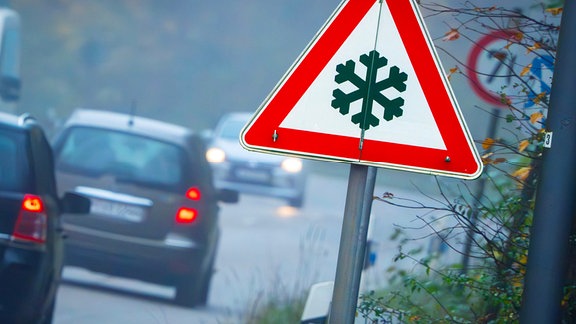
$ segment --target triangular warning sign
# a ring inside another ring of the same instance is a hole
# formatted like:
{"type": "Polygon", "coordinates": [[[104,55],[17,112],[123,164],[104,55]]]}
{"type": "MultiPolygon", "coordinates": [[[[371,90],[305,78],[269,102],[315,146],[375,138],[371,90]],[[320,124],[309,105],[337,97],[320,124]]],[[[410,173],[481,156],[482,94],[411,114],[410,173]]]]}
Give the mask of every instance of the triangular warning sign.
{"type": "Polygon", "coordinates": [[[250,150],[361,164],[472,179],[478,177],[482,171],[482,164],[439,61],[416,4],[411,0],[344,0],[241,132],[241,144],[250,150]]]}

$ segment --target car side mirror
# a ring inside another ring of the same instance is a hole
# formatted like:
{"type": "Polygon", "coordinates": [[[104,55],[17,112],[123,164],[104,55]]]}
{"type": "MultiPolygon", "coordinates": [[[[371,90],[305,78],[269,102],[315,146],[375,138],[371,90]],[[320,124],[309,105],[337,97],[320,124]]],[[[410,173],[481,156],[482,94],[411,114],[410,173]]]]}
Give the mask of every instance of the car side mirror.
{"type": "Polygon", "coordinates": [[[227,203],[237,203],[239,200],[239,195],[238,191],[227,189],[219,189],[218,192],[218,200],[227,203]]]}
{"type": "Polygon", "coordinates": [[[62,213],[81,214],[85,214],[90,212],[91,203],[90,199],[86,197],[76,193],[70,192],[66,192],[61,200],[61,207],[62,213]]]}

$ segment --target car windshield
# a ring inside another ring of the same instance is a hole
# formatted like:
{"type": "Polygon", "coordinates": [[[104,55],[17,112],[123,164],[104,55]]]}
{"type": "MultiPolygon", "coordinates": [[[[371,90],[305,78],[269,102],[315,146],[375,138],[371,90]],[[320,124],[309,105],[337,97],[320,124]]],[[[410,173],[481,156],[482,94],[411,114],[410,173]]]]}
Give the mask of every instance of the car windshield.
{"type": "Polygon", "coordinates": [[[24,133],[18,132],[13,132],[0,129],[0,156],[2,157],[0,160],[0,191],[13,191],[22,192],[27,191],[29,183],[26,179],[28,178],[28,168],[27,157],[25,151],[25,137],[24,133]]]}
{"type": "Polygon", "coordinates": [[[119,181],[133,182],[145,185],[173,186],[180,183],[183,178],[184,153],[178,146],[168,143],[133,134],[89,127],[74,127],[69,130],[57,151],[57,166],[60,170],[94,176],[112,175],[119,181]]]}

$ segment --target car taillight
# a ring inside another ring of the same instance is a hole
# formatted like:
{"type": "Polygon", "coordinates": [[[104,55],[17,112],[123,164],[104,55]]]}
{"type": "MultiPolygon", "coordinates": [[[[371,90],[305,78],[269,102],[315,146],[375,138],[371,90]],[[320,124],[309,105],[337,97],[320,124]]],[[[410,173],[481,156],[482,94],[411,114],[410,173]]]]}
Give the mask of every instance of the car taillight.
{"type": "Polygon", "coordinates": [[[182,224],[190,224],[194,222],[198,215],[198,213],[195,209],[191,208],[182,207],[177,211],[176,218],[176,222],[182,224]]]}
{"type": "Polygon", "coordinates": [[[191,188],[190,187],[186,193],[186,197],[189,199],[196,201],[201,199],[201,193],[199,189],[194,187],[191,188]]]}
{"type": "Polygon", "coordinates": [[[14,229],[12,236],[14,240],[34,242],[37,243],[44,243],[46,239],[47,217],[44,209],[44,205],[41,198],[37,196],[26,194],[24,197],[20,211],[14,229]]]}
{"type": "MultiPolygon", "coordinates": [[[[190,224],[194,222],[198,215],[198,211],[194,208],[182,207],[177,211],[175,219],[177,223],[182,224],[190,224]]],[[[185,195],[187,199],[194,201],[199,201],[201,198],[201,192],[197,187],[192,187],[187,190],[185,195]]]]}

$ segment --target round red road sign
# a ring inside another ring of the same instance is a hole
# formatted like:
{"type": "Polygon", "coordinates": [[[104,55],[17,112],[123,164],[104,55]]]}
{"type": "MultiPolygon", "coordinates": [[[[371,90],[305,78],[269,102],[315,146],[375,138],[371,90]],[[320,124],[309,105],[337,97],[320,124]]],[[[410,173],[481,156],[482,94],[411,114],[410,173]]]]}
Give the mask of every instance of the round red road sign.
{"type": "Polygon", "coordinates": [[[490,33],[482,37],[474,46],[469,54],[467,62],[468,75],[468,79],[472,88],[479,97],[490,104],[500,107],[507,106],[502,101],[501,96],[497,93],[502,90],[506,85],[510,83],[511,71],[515,64],[516,57],[509,49],[510,42],[514,42],[515,31],[510,30],[499,30],[490,33]]]}

